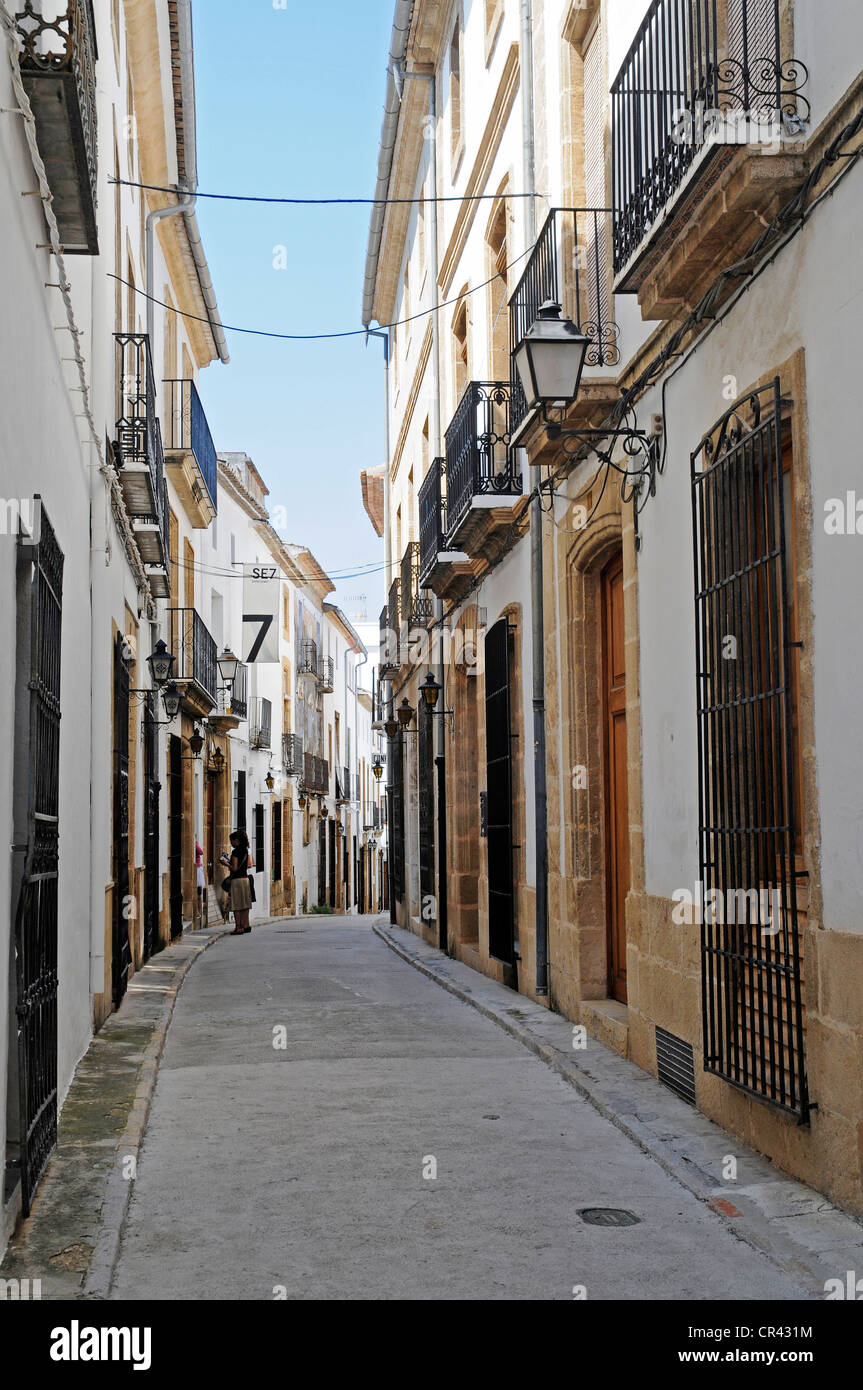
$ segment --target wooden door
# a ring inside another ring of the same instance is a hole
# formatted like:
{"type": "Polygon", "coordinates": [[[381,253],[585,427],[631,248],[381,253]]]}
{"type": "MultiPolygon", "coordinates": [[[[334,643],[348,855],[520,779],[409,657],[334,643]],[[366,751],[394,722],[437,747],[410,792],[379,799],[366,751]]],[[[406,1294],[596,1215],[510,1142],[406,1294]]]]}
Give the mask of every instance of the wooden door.
{"type": "Polygon", "coordinates": [[[625,904],[630,882],[628,805],[623,576],[622,555],[617,555],[602,574],[603,702],[605,745],[605,769],[606,851],[605,855],[608,946],[608,994],[623,1003],[627,1002],[625,904]]]}
{"type": "Polygon", "coordinates": [[[207,884],[216,884],[215,814],[215,793],[216,779],[212,775],[207,777],[205,785],[205,855],[207,884]]]}

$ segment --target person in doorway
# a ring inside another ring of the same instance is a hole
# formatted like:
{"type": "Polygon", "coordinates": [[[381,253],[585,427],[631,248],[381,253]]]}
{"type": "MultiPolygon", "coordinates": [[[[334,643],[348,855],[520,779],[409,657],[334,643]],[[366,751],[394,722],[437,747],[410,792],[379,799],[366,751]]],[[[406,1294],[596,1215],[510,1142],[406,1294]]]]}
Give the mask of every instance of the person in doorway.
{"type": "MultiPolygon", "coordinates": [[[[219,885],[219,906],[224,924],[228,922],[230,914],[230,897],[228,893],[225,889],[225,885],[228,881],[227,876],[219,885]]],[[[219,857],[219,863],[228,871],[230,867],[230,855],[226,847],[222,851],[219,857]]]]}
{"type": "Polygon", "coordinates": [[[236,925],[232,935],[250,934],[249,914],[252,902],[250,880],[250,874],[254,869],[254,863],[251,855],[248,836],[245,830],[240,829],[233,832],[230,837],[232,849],[229,877],[230,881],[230,904],[233,911],[236,925]]]}
{"type": "Polygon", "coordinates": [[[203,861],[205,851],[195,836],[195,854],[196,880],[199,915],[199,922],[201,927],[206,925],[205,905],[206,883],[203,861]]]}

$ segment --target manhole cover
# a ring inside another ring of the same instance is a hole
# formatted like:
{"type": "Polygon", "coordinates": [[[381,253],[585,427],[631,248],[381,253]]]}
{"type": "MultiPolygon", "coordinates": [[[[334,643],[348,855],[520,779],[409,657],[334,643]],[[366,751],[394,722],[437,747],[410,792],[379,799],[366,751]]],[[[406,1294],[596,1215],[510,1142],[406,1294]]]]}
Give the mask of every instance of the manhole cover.
{"type": "Polygon", "coordinates": [[[578,1213],[585,1224],[608,1227],[625,1227],[640,1223],[640,1219],[629,1211],[623,1209],[603,1208],[591,1208],[582,1210],[578,1213]]]}

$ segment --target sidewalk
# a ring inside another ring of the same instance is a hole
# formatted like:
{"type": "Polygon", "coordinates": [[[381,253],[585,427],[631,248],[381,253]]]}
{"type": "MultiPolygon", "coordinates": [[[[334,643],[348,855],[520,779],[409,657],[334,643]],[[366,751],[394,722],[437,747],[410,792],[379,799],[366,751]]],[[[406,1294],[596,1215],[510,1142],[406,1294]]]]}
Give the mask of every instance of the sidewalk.
{"type": "Polygon", "coordinates": [[[635,1065],[590,1037],[584,1050],[573,1050],[573,1023],[443,954],[410,932],[380,921],[372,929],[397,955],[501,1027],[538,1056],[692,1194],[723,1218],[734,1235],[767,1256],[779,1269],[801,1281],[815,1298],[824,1298],[826,1280],[840,1278],[844,1283],[848,1270],[863,1276],[863,1225],[809,1187],[789,1177],[635,1065]],[[721,1181],[724,1161],[729,1154],[737,1158],[737,1182],[721,1181]]]}
{"type": "Polygon", "coordinates": [[[113,1263],[132,1184],[129,1179],[147,1123],[160,1058],[177,997],[188,971],[203,952],[229,929],[221,925],[184,935],[153,958],[134,977],[119,1010],[110,1016],[79,1064],[60,1115],[58,1145],[41,1184],[31,1214],[10,1241],[0,1269],[2,1279],[40,1280],[42,1300],[64,1300],[104,1296],[104,1280],[113,1263]]]}

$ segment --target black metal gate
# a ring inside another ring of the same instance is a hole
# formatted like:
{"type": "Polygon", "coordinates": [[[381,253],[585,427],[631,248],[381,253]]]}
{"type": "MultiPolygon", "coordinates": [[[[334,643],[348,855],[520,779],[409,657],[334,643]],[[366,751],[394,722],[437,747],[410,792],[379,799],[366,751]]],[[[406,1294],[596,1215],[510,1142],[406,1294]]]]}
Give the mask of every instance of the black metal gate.
{"type": "Polygon", "coordinates": [[[57,1141],[57,1044],[58,840],[62,589],[64,557],[38,495],[35,501],[33,541],[19,541],[20,654],[15,729],[28,754],[16,782],[15,852],[24,854],[23,864],[16,867],[14,928],[19,1109],[18,1154],[24,1216],[28,1215],[36,1189],[57,1141]]]}
{"type": "Polygon", "coordinates": [[[789,539],[790,477],[783,468],[783,410],[779,379],[732,406],[692,455],[696,620],[703,1024],[705,1069],[807,1121],[809,1105],[805,1066],[801,942],[798,917],[795,716],[792,673],[793,623],[786,546],[789,539]]]}
{"type": "Polygon", "coordinates": [[[158,727],[153,696],[147,695],[144,708],[144,784],[145,806],[144,829],[144,893],[143,946],[145,960],[159,949],[159,855],[160,849],[159,820],[161,784],[159,780],[158,757],[158,727]]]}
{"type": "Polygon", "coordinates": [[[182,777],[182,742],[179,737],[172,735],[169,742],[169,904],[171,939],[176,940],[183,934],[182,852],[183,810],[182,777]]]}
{"type": "Polygon", "coordinates": [[[113,875],[114,879],[112,961],[112,994],[115,1007],[120,1005],[127,989],[131,960],[129,921],[132,906],[129,890],[129,741],[130,717],[130,674],[127,642],[123,634],[119,632],[115,639],[114,666],[114,744],[113,815],[113,875]]]}
{"type": "Polygon", "coordinates": [[[488,631],[485,641],[488,874],[489,890],[489,951],[493,957],[509,964],[514,963],[514,901],[512,811],[512,744],[510,682],[510,629],[506,619],[502,619],[488,631]]]}
{"type": "Polygon", "coordinates": [[[337,859],[336,836],[336,825],[334,820],[330,819],[328,823],[329,827],[329,903],[333,910],[337,910],[337,859]]]}

